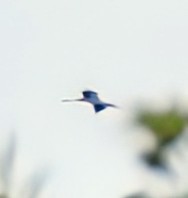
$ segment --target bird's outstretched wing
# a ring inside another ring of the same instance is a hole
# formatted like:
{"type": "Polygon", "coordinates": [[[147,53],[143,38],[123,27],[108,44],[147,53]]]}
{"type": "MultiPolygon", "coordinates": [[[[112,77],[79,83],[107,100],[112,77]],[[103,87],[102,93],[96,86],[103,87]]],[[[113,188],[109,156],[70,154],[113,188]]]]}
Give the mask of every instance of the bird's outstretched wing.
{"type": "Polygon", "coordinates": [[[96,113],[97,113],[105,109],[106,107],[106,106],[101,104],[98,104],[94,105],[95,114],[96,113]]]}
{"type": "Polygon", "coordinates": [[[85,99],[86,98],[98,98],[98,96],[97,92],[95,92],[90,90],[86,90],[82,92],[82,93],[85,99]]]}

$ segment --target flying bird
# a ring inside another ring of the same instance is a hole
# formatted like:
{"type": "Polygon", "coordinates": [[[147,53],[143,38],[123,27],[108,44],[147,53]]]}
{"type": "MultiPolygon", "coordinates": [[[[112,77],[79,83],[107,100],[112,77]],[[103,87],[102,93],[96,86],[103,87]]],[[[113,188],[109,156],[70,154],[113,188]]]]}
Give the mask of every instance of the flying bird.
{"type": "Polygon", "coordinates": [[[98,96],[98,93],[90,90],[86,90],[82,92],[83,96],[83,98],[70,100],[69,99],[63,100],[61,101],[64,102],[77,102],[75,101],[83,102],[87,102],[93,105],[95,113],[97,113],[107,108],[108,107],[112,107],[117,108],[117,106],[113,104],[107,103],[100,100],[98,96]]]}

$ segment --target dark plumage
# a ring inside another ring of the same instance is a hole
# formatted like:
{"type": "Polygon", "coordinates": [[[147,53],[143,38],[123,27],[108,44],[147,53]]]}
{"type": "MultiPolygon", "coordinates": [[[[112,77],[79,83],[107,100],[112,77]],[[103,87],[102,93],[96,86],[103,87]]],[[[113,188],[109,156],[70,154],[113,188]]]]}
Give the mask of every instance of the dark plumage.
{"type": "Polygon", "coordinates": [[[88,90],[86,90],[82,92],[83,96],[86,98],[99,97],[97,96],[98,94],[96,92],[88,90]]]}
{"type": "Polygon", "coordinates": [[[101,112],[100,111],[105,109],[107,107],[102,104],[95,104],[94,107],[95,113],[101,112]]]}
{"type": "Polygon", "coordinates": [[[93,105],[95,112],[96,113],[97,113],[107,108],[108,107],[115,107],[116,109],[116,106],[112,104],[104,102],[103,101],[99,99],[97,92],[95,92],[90,90],[86,90],[82,92],[83,96],[83,98],[70,100],[68,99],[69,100],[65,99],[67,100],[61,100],[64,102],[72,102],[74,101],[87,102],[93,105]]]}

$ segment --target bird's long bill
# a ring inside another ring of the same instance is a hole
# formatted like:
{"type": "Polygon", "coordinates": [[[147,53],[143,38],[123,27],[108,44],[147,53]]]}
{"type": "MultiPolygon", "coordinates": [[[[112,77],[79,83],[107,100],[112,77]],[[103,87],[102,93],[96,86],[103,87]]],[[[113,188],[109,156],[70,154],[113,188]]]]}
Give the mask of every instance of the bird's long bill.
{"type": "Polygon", "coordinates": [[[60,101],[64,102],[74,102],[83,101],[83,99],[64,99],[60,101]]]}

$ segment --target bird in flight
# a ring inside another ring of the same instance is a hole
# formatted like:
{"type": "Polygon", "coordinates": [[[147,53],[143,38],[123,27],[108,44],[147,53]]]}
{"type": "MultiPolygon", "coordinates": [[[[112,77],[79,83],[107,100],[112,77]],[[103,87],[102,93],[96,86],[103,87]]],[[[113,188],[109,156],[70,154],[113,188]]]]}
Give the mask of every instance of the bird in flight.
{"type": "Polygon", "coordinates": [[[96,113],[97,113],[107,108],[108,107],[112,107],[117,108],[117,106],[112,104],[101,101],[98,96],[98,93],[95,92],[90,90],[86,90],[82,92],[83,96],[83,98],[70,100],[69,99],[63,100],[61,101],[64,102],[73,102],[78,101],[83,102],[87,102],[93,105],[95,112],[96,113]]]}

